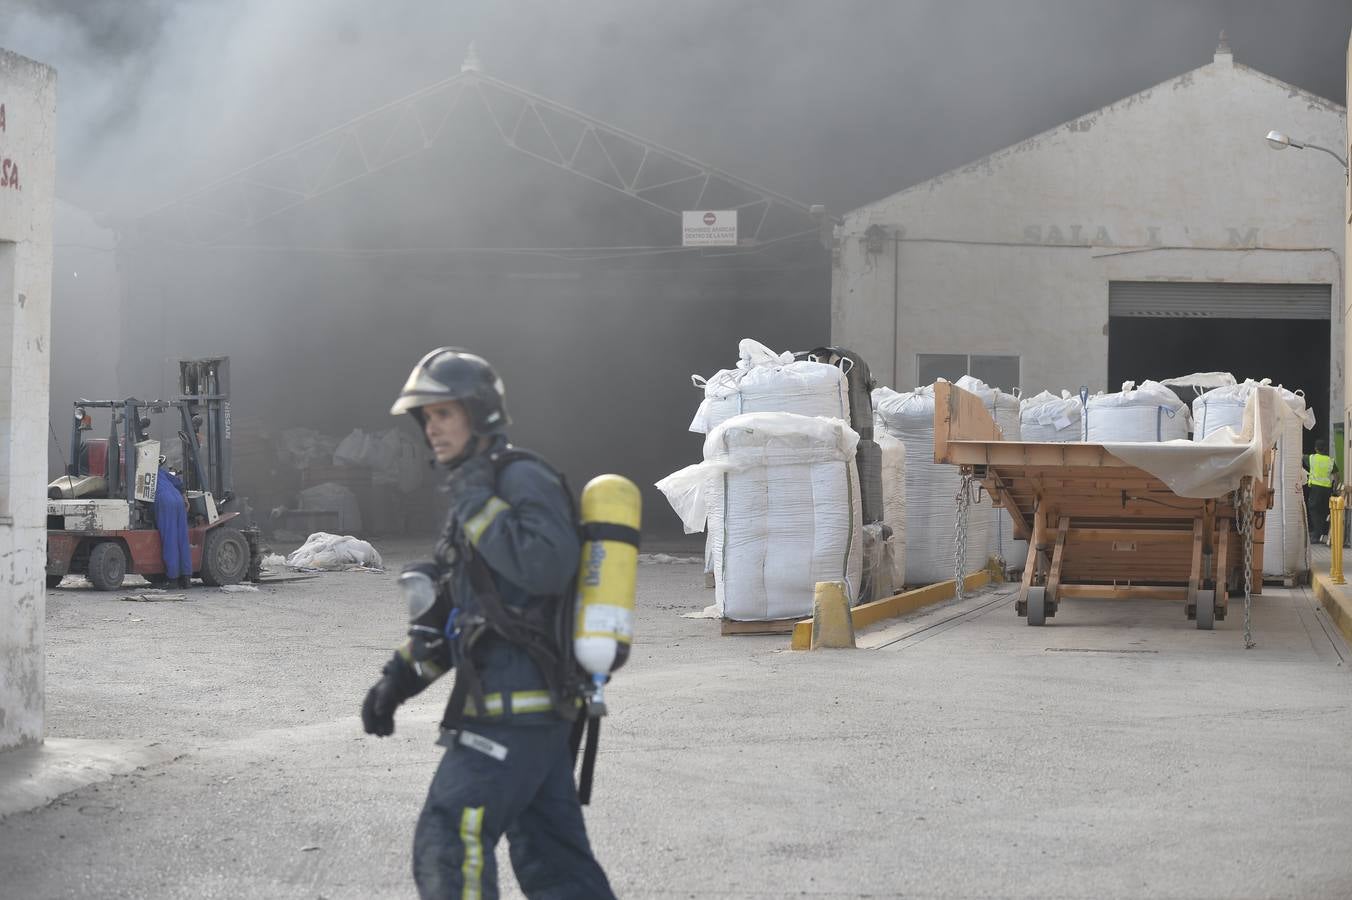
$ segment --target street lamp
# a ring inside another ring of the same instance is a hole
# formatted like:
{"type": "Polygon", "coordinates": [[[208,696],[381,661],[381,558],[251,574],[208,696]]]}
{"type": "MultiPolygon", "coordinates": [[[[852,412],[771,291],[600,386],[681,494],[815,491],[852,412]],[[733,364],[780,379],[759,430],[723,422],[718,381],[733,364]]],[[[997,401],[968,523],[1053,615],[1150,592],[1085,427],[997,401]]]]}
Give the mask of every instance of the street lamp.
{"type": "Polygon", "coordinates": [[[1266,139],[1270,147],[1275,150],[1280,150],[1289,147],[1295,149],[1303,149],[1307,148],[1319,150],[1328,154],[1337,160],[1343,167],[1346,173],[1348,169],[1348,162],[1332,150],[1321,146],[1306,142],[1297,142],[1284,133],[1273,130],[1267,134],[1266,139]]]}

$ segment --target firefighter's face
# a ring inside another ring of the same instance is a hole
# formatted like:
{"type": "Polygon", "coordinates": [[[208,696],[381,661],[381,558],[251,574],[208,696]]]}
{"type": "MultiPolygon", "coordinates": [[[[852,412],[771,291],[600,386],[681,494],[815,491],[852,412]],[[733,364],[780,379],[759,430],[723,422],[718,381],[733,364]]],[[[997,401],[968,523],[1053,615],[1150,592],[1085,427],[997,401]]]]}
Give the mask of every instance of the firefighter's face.
{"type": "Polygon", "coordinates": [[[464,406],[458,401],[447,401],[442,403],[423,407],[425,434],[437,461],[444,464],[453,460],[463,452],[473,437],[469,416],[464,406]]]}

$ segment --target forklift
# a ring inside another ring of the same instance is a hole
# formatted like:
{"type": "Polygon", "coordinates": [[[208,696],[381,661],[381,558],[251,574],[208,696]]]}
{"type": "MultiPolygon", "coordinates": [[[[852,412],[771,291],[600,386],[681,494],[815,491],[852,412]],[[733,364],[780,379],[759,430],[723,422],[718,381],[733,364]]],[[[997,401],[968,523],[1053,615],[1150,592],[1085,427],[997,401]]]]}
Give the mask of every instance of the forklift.
{"type": "Polygon", "coordinates": [[[47,510],[48,540],[46,582],[49,589],[57,587],[66,575],[85,575],[97,590],[118,590],[127,574],[137,574],[154,586],[167,582],[161,542],[155,523],[154,501],[162,457],[159,441],[150,439],[150,414],[177,414],[184,469],[184,495],[188,505],[188,531],[193,575],[210,587],[260,580],[262,549],[260,532],[251,523],[247,502],[234,494],[230,450],[229,358],[179,361],[179,397],[171,400],[76,400],[72,422],[71,451],[65,474],[49,483],[47,510]],[[93,428],[94,410],[109,410],[108,437],[85,437],[93,428]]]}

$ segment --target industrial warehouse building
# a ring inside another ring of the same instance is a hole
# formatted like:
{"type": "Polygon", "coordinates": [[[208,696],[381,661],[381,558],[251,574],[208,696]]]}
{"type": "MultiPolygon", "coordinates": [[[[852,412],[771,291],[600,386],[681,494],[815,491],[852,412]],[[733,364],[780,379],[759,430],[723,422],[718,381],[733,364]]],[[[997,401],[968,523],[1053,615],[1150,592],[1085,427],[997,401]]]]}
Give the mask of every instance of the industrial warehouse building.
{"type": "Polygon", "coordinates": [[[1315,150],[1274,152],[1263,138],[1272,129],[1325,148],[1347,148],[1345,108],[1236,62],[1223,37],[1212,63],[845,215],[833,263],[832,332],[834,343],[855,349],[871,361],[877,379],[900,390],[968,374],[1027,395],[1046,389],[1117,390],[1124,380],[1160,379],[1194,372],[1227,371],[1304,390],[1320,421],[1307,440],[1343,423],[1344,172],[1334,158],[1315,150]]]}
{"type": "MultiPolygon", "coordinates": [[[[599,472],[623,472],[644,487],[647,531],[680,532],[652,482],[698,457],[703,439],[686,428],[703,394],[690,380],[736,364],[739,338],[752,335],[781,350],[807,350],[828,342],[829,253],[820,212],[482,72],[472,52],[461,72],[253,164],[104,234],[78,210],[65,210],[71,245],[115,246],[115,254],[70,248],[58,262],[57,294],[73,301],[54,323],[59,390],[51,399],[54,421],[69,421],[72,399],[111,387],[96,377],[85,308],[102,317],[90,276],[98,270],[119,300],[115,382],[119,396],[160,397],[175,393],[178,358],[230,356],[235,487],[261,512],[295,504],[300,491],[334,482],[356,494],[364,534],[425,533],[441,520],[432,472],[423,467],[424,483],[385,489],[362,467],[330,465],[317,449],[302,469],[287,452],[288,430],[306,429],[337,440],[359,428],[371,433],[403,425],[389,416],[389,406],[418,356],[438,345],[464,345],[494,361],[506,384],[515,440],[547,455],[579,487],[599,472]],[[740,239],[736,247],[681,247],[682,210],[737,209],[740,239]]],[[[174,429],[154,418],[153,436],[169,439],[174,429]]]]}

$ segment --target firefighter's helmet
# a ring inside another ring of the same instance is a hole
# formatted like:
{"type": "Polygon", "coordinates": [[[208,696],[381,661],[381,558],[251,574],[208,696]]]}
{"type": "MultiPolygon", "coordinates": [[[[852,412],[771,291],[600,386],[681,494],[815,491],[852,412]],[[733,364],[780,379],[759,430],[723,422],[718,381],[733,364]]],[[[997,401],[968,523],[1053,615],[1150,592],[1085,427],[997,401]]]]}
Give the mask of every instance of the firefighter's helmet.
{"type": "Polygon", "coordinates": [[[391,415],[410,413],[422,424],[423,418],[422,407],[454,400],[465,406],[474,434],[487,435],[502,433],[511,423],[505,404],[505,392],[502,380],[485,358],[458,348],[442,347],[427,353],[414,368],[391,409],[391,415]]]}

